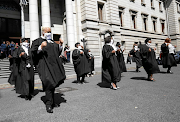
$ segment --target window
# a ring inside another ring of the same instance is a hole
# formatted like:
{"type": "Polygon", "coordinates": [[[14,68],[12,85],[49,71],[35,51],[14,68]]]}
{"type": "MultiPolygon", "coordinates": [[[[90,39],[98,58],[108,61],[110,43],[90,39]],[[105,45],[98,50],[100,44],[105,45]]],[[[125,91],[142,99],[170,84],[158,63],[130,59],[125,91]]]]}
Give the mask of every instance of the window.
{"type": "Polygon", "coordinates": [[[177,12],[180,13],[180,3],[178,1],[177,4],[177,12]]]}
{"type": "Polygon", "coordinates": [[[142,6],[146,6],[145,1],[146,0],[141,0],[141,4],[142,6]]]}
{"type": "Polygon", "coordinates": [[[159,11],[162,12],[163,12],[162,9],[162,2],[160,0],[159,5],[159,11]]]}
{"type": "Polygon", "coordinates": [[[180,32],[180,19],[178,20],[179,26],[179,34],[180,32]]]}
{"type": "Polygon", "coordinates": [[[120,24],[122,28],[123,26],[123,20],[124,8],[120,7],[119,8],[119,14],[120,24]]]}
{"type": "Polygon", "coordinates": [[[161,32],[164,33],[165,27],[165,20],[160,20],[161,26],[161,32]]]}
{"type": "Polygon", "coordinates": [[[154,0],[151,0],[151,9],[155,10],[153,9],[155,9],[154,6],[154,0]]]}
{"type": "Polygon", "coordinates": [[[157,18],[156,17],[152,17],[152,22],[153,32],[156,32],[156,28],[157,18]]]}
{"type": "Polygon", "coordinates": [[[132,22],[131,27],[134,29],[136,29],[136,18],[137,12],[132,10],[130,10],[131,20],[131,24],[132,22]]]}
{"type": "Polygon", "coordinates": [[[98,3],[98,16],[100,21],[104,21],[105,19],[105,15],[104,4],[102,3],[98,3]]]}
{"type": "Polygon", "coordinates": [[[147,31],[147,21],[148,15],[144,14],[142,14],[143,27],[143,30],[146,31],[147,31]]]}

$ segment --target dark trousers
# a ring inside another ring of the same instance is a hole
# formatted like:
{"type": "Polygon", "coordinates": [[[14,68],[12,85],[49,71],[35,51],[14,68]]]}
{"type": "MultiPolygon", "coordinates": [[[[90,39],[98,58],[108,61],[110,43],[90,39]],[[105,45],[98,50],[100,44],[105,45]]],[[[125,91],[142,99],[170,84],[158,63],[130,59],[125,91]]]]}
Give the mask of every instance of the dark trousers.
{"type": "MultiPolygon", "coordinates": [[[[82,76],[81,82],[84,82],[85,76],[85,74],[83,75],[82,76]]],[[[80,77],[77,76],[77,82],[80,82],[80,77]]]]}
{"type": "Polygon", "coordinates": [[[45,91],[46,99],[46,106],[52,106],[54,103],[54,94],[55,88],[50,90],[45,91]]]}

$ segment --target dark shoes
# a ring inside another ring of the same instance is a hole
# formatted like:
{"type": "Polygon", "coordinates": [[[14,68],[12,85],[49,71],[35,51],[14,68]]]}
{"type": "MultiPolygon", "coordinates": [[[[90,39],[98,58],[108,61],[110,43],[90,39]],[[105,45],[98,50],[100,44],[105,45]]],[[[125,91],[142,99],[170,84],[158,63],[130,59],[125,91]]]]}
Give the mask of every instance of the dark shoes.
{"type": "Polygon", "coordinates": [[[25,100],[29,100],[29,102],[32,98],[32,96],[27,96],[26,94],[25,99],[25,100]]]}
{"type": "Polygon", "coordinates": [[[168,69],[167,73],[173,74],[173,72],[169,70],[168,69]]]}
{"type": "Polygon", "coordinates": [[[48,107],[46,104],[46,111],[49,113],[53,113],[53,111],[52,107],[48,105],[48,107]]]}
{"type": "Polygon", "coordinates": [[[52,106],[53,108],[60,107],[60,105],[58,104],[53,104],[52,106]]]}

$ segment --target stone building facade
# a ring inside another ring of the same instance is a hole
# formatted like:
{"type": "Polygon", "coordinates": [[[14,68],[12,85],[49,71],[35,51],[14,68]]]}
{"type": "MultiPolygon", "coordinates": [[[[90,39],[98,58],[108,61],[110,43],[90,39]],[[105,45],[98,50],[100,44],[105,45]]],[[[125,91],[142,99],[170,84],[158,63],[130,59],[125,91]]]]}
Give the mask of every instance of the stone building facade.
{"type": "MultiPolygon", "coordinates": [[[[28,6],[24,7],[25,19],[25,37],[31,39],[31,41],[37,38],[41,35],[41,26],[47,26],[52,28],[52,33],[61,35],[61,37],[64,41],[64,44],[68,44],[73,50],[75,42],[81,42],[81,39],[85,38],[87,41],[87,48],[89,48],[95,56],[95,61],[96,66],[101,66],[101,56],[102,47],[104,44],[103,40],[105,36],[101,34],[105,31],[109,30],[114,33],[113,37],[116,42],[120,41],[125,49],[125,58],[128,52],[132,49],[132,45],[136,42],[143,41],[148,37],[152,38],[152,46],[157,48],[157,57],[160,51],[160,47],[164,40],[168,35],[171,37],[173,45],[177,45],[177,50],[180,50],[180,0],[29,0],[28,6]]],[[[0,3],[0,18],[5,19],[7,18],[21,20],[19,0],[2,0],[0,3]],[[9,9],[7,4],[10,4],[6,1],[11,1],[11,9],[12,8],[16,8],[16,10],[9,9]]],[[[1,39],[5,37],[0,36],[1,39]]]]}

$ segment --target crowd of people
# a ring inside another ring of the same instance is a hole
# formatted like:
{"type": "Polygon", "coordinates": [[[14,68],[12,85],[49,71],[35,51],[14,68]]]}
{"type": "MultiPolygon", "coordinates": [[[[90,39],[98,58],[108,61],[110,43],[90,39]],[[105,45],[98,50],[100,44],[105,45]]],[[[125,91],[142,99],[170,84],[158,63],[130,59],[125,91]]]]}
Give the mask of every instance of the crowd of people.
{"type": "Polygon", "coordinates": [[[9,58],[11,56],[12,56],[13,53],[16,47],[17,49],[18,46],[18,42],[16,45],[12,40],[10,44],[10,41],[3,41],[3,42],[0,46],[0,59],[9,58]]]}
{"type": "MultiPolygon", "coordinates": [[[[34,95],[34,67],[36,67],[40,78],[42,82],[43,90],[45,92],[46,102],[45,100],[46,110],[49,113],[53,113],[53,108],[60,106],[54,102],[54,96],[55,88],[60,86],[64,81],[66,79],[66,75],[63,63],[65,59],[66,60],[70,61],[69,56],[70,50],[68,46],[63,47],[63,41],[61,38],[58,43],[54,42],[51,37],[51,29],[48,27],[42,27],[42,36],[37,39],[33,41],[32,45],[30,48],[29,40],[25,38],[21,39],[21,43],[19,47],[14,49],[11,59],[13,60],[11,71],[12,71],[8,81],[10,84],[15,85],[15,89],[16,93],[23,95],[26,100],[31,100],[34,95]],[[62,53],[64,47],[64,56],[62,53]]],[[[108,83],[110,88],[114,90],[118,90],[117,82],[120,82],[121,78],[121,73],[127,72],[126,66],[123,53],[125,49],[122,47],[120,42],[117,42],[115,46],[112,36],[109,36],[104,39],[105,43],[102,50],[102,58],[103,56],[102,65],[102,83],[108,83]]],[[[136,63],[136,71],[140,72],[139,67],[143,66],[147,74],[147,79],[151,81],[155,81],[153,74],[160,72],[156,59],[155,51],[156,49],[151,47],[151,40],[152,39],[148,38],[145,40],[145,44],[137,43],[133,44],[133,49],[128,53],[129,57],[133,56],[136,63]]],[[[94,57],[90,50],[91,49],[84,48],[80,43],[76,43],[73,51],[72,52],[72,59],[74,66],[75,73],[77,74],[77,84],[81,84],[85,83],[85,76],[93,76],[94,66],[94,57]]],[[[161,47],[163,54],[162,58],[163,62],[163,67],[168,68],[167,73],[172,73],[171,68],[173,66],[177,66],[173,56],[173,52],[175,48],[171,43],[171,39],[167,38],[161,47]]]]}

